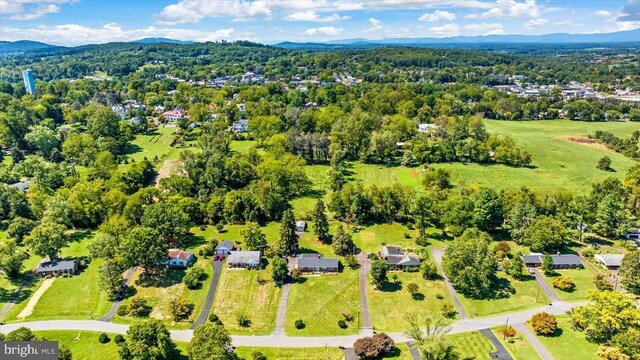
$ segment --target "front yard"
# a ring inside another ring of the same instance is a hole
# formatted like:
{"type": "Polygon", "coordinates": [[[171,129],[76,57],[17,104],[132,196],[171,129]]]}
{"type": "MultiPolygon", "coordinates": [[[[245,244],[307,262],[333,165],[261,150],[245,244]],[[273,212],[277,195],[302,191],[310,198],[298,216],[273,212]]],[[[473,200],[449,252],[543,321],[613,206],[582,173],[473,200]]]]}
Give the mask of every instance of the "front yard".
{"type": "MultiPolygon", "coordinates": [[[[557,316],[558,328],[558,334],[553,336],[540,336],[536,335],[540,341],[548,350],[555,359],[589,360],[593,360],[597,351],[598,345],[587,341],[584,333],[573,329],[568,315],[557,316]]],[[[535,334],[528,323],[531,332],[535,334]]]]}
{"type": "Polygon", "coordinates": [[[373,326],[376,331],[401,332],[407,330],[407,324],[404,318],[407,314],[415,313],[419,315],[427,314],[441,314],[442,306],[446,304],[453,306],[443,281],[433,281],[425,280],[419,272],[390,272],[388,276],[390,281],[382,290],[376,290],[369,278],[367,288],[370,312],[373,326]],[[416,283],[419,287],[418,293],[414,298],[405,288],[410,283],[416,283]],[[391,278],[394,274],[398,276],[398,284],[392,282],[391,278]],[[441,295],[442,299],[438,299],[437,295],[441,295]]]}
{"type": "Polygon", "coordinates": [[[342,350],[338,348],[288,348],[284,347],[280,348],[264,347],[238,347],[236,352],[239,357],[245,359],[251,359],[254,352],[260,352],[269,360],[295,360],[306,359],[341,360],[344,358],[344,354],[342,350]]]}
{"type": "MultiPolygon", "coordinates": [[[[571,291],[564,291],[554,288],[555,292],[561,300],[572,302],[582,301],[588,299],[588,295],[591,290],[597,290],[594,283],[595,272],[588,266],[586,266],[582,269],[570,269],[556,270],[559,276],[565,276],[571,278],[575,284],[575,288],[571,291]]],[[[553,288],[552,281],[554,277],[549,277],[543,274],[543,276],[549,285],[553,288]]]]}
{"type": "Polygon", "coordinates": [[[255,335],[259,334],[263,335],[272,333],[275,328],[275,319],[282,291],[280,287],[277,287],[271,278],[271,267],[261,270],[235,269],[228,269],[225,263],[216,292],[216,296],[212,312],[216,314],[230,333],[237,334],[255,335]],[[244,314],[250,321],[249,326],[243,327],[238,324],[238,318],[244,314]]]}
{"type": "Polygon", "coordinates": [[[358,269],[345,268],[339,275],[311,275],[302,277],[300,281],[291,285],[291,289],[288,301],[287,311],[285,319],[285,331],[288,336],[315,336],[350,335],[358,333],[360,326],[360,314],[358,286],[358,269]],[[338,325],[338,321],[344,319],[343,314],[349,314],[353,317],[353,321],[347,321],[347,328],[341,329],[338,325]],[[303,320],[305,327],[301,329],[295,329],[294,322],[299,319],[303,320]]]}

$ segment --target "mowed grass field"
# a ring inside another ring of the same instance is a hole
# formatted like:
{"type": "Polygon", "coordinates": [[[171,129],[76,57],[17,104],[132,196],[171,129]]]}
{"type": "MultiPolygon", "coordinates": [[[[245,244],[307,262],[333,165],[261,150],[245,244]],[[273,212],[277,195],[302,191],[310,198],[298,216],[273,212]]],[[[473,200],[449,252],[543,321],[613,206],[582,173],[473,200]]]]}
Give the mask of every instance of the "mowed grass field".
{"type": "Polygon", "coordinates": [[[230,269],[225,265],[216,292],[215,300],[212,312],[216,314],[223,323],[228,331],[233,334],[258,335],[271,334],[275,329],[275,319],[282,291],[281,287],[277,287],[271,277],[272,270],[269,266],[263,270],[230,269]],[[237,317],[244,314],[250,321],[250,326],[242,327],[238,324],[237,317]]]}
{"type": "Polygon", "coordinates": [[[506,340],[503,335],[502,330],[505,326],[501,326],[492,329],[492,331],[495,335],[505,347],[509,353],[510,353],[514,360],[539,360],[540,357],[534,348],[522,334],[518,333],[513,338],[506,340]]]}
{"type": "Polygon", "coordinates": [[[187,142],[184,147],[171,147],[170,145],[173,140],[176,127],[167,127],[162,126],[153,129],[146,134],[137,135],[126,150],[126,154],[129,161],[141,161],[146,157],[149,161],[153,161],[156,155],[159,161],[155,167],[160,167],[164,160],[178,159],[180,153],[184,150],[201,151],[191,142],[187,142]]]}
{"type": "Polygon", "coordinates": [[[448,335],[446,337],[451,344],[453,344],[461,360],[462,359],[490,360],[489,353],[497,351],[491,343],[484,335],[476,331],[471,332],[448,335]]]}
{"type": "Polygon", "coordinates": [[[360,326],[358,322],[360,312],[358,288],[358,279],[359,269],[354,270],[347,268],[337,275],[313,275],[303,276],[299,282],[291,285],[285,320],[285,331],[288,336],[315,336],[350,335],[358,333],[360,326]],[[344,319],[342,313],[350,313],[355,320],[347,323],[348,327],[342,330],[338,325],[338,321],[344,319]],[[306,326],[302,329],[296,329],[294,324],[297,319],[302,319],[306,326]]]}
{"type": "Polygon", "coordinates": [[[344,352],[338,348],[288,348],[284,347],[280,348],[264,347],[238,347],[236,351],[240,358],[247,359],[251,359],[254,352],[260,352],[269,360],[304,360],[311,359],[334,360],[342,360],[344,357],[344,352]]]}
{"type": "MultiPolygon", "coordinates": [[[[584,333],[573,329],[568,315],[557,315],[558,329],[558,335],[552,336],[536,336],[540,341],[548,350],[555,359],[590,360],[595,360],[598,345],[587,341],[584,333]]],[[[529,325],[531,332],[535,334],[529,325]]]]}
{"type": "Polygon", "coordinates": [[[596,274],[589,266],[586,266],[582,269],[570,269],[556,270],[557,276],[565,276],[571,278],[575,284],[575,288],[571,291],[563,291],[553,287],[553,282],[554,277],[549,277],[543,274],[543,276],[561,300],[572,302],[583,301],[588,299],[589,292],[592,290],[597,290],[593,281],[596,274]]]}
{"type": "Polygon", "coordinates": [[[508,282],[515,292],[508,297],[496,299],[485,299],[481,300],[468,298],[461,294],[459,296],[464,307],[470,317],[481,317],[519,311],[538,307],[550,303],[544,292],[540,290],[534,278],[530,276],[523,280],[516,280],[502,272],[498,272],[498,276],[505,282],[508,282]]]}
{"type": "Polygon", "coordinates": [[[369,305],[373,326],[376,331],[397,332],[407,331],[408,326],[404,316],[414,313],[420,315],[427,313],[434,315],[441,314],[442,306],[446,304],[453,306],[443,281],[426,281],[419,272],[389,272],[389,280],[394,275],[398,275],[398,284],[391,282],[381,290],[376,290],[369,280],[367,287],[369,305]],[[419,291],[415,298],[406,290],[407,284],[414,283],[419,286],[419,291]],[[438,299],[436,295],[441,295],[443,299],[438,299]]]}

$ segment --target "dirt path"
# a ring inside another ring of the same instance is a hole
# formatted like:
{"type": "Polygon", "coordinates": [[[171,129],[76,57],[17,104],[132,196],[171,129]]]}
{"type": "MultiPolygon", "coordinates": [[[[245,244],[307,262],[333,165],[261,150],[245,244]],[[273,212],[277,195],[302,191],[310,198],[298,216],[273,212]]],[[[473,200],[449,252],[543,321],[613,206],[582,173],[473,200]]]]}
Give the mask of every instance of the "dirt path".
{"type": "Polygon", "coordinates": [[[158,171],[156,176],[153,181],[155,186],[158,187],[160,179],[166,178],[177,172],[179,168],[181,161],[178,159],[171,160],[165,160],[164,162],[158,171]]]}
{"type": "Polygon", "coordinates": [[[21,320],[31,315],[40,298],[43,296],[47,289],[51,286],[55,279],[56,278],[50,278],[44,280],[39,288],[34,293],[29,300],[27,304],[23,310],[18,314],[17,318],[21,320]]]}

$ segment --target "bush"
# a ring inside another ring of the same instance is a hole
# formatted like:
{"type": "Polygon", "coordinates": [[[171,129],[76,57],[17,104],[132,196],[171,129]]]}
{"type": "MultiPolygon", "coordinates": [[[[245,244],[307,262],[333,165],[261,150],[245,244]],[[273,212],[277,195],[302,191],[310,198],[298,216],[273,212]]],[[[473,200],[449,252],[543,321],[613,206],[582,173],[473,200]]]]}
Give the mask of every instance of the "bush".
{"type": "Polygon", "coordinates": [[[110,340],[110,339],[106,333],[101,333],[98,340],[101,344],[105,344],[109,342],[110,340]]]}
{"type": "Polygon", "coordinates": [[[456,316],[457,312],[453,307],[452,305],[448,304],[443,304],[441,308],[441,311],[442,315],[446,318],[453,318],[456,316]]]}
{"type": "Polygon", "coordinates": [[[366,337],[356,340],[354,345],[355,354],[361,358],[368,359],[378,358],[395,349],[395,343],[389,336],[384,333],[380,333],[370,337],[366,337]]]}
{"type": "Polygon", "coordinates": [[[409,283],[407,286],[407,290],[412,297],[416,295],[418,293],[419,289],[419,288],[418,284],[414,283],[409,283]]]}
{"type": "Polygon", "coordinates": [[[552,281],[553,286],[563,291],[570,291],[574,289],[575,285],[571,278],[566,276],[563,276],[555,278],[552,281]]]}
{"type": "Polygon", "coordinates": [[[509,325],[510,326],[504,327],[501,329],[501,333],[505,336],[504,337],[510,338],[511,337],[515,337],[517,333],[514,327],[509,325]]]}
{"type": "Polygon", "coordinates": [[[207,244],[203,246],[200,251],[202,256],[208,257],[214,255],[215,253],[215,246],[212,244],[207,244]]]}
{"type": "Polygon", "coordinates": [[[348,267],[352,269],[355,269],[359,267],[360,265],[356,257],[352,255],[346,255],[345,257],[345,261],[348,267]]]}
{"type": "Polygon", "coordinates": [[[297,268],[296,268],[292,270],[291,275],[291,276],[294,281],[300,279],[300,278],[302,274],[301,270],[297,268]]]}
{"type": "Polygon", "coordinates": [[[117,315],[122,317],[128,315],[130,311],[129,306],[126,304],[121,304],[118,308],[116,312],[117,315]]]}
{"type": "Polygon", "coordinates": [[[428,260],[424,260],[420,266],[420,270],[424,279],[431,280],[438,279],[440,276],[437,268],[434,262],[428,260]]]}
{"type": "Polygon", "coordinates": [[[147,302],[146,299],[136,297],[131,300],[131,304],[129,306],[131,315],[137,317],[143,317],[148,315],[150,311],[150,307],[149,307],[147,302]]]}
{"type": "Polygon", "coordinates": [[[416,239],[416,245],[421,246],[428,246],[429,244],[429,240],[427,235],[425,234],[421,235],[416,239]]]}
{"type": "Polygon", "coordinates": [[[541,335],[550,335],[554,334],[557,330],[557,321],[555,316],[545,312],[541,312],[534,315],[531,319],[531,324],[536,334],[541,335]]]}
{"type": "Polygon", "coordinates": [[[219,321],[219,319],[217,315],[213,313],[209,314],[208,318],[209,322],[211,322],[215,323],[219,321]]]}
{"type": "Polygon", "coordinates": [[[189,269],[186,273],[182,280],[182,281],[188,289],[193,289],[197,288],[200,283],[200,280],[204,274],[204,269],[198,266],[194,266],[189,269]]]}
{"type": "Polygon", "coordinates": [[[240,314],[242,315],[238,315],[236,320],[237,320],[238,325],[242,327],[249,327],[251,322],[251,320],[244,314],[240,314]]]}
{"type": "Polygon", "coordinates": [[[343,320],[339,320],[338,322],[338,326],[342,329],[346,329],[347,327],[347,325],[345,321],[343,320]]]}
{"type": "Polygon", "coordinates": [[[173,317],[174,322],[181,321],[189,318],[195,306],[193,303],[189,303],[186,299],[182,298],[173,299],[170,304],[170,312],[173,317]]]}
{"type": "Polygon", "coordinates": [[[440,300],[444,298],[444,297],[441,293],[437,293],[436,296],[436,298],[440,300]]]}
{"type": "Polygon", "coordinates": [[[343,312],[342,314],[345,321],[346,321],[350,322],[354,320],[354,315],[349,312],[343,312]]]}
{"type": "Polygon", "coordinates": [[[507,256],[511,254],[511,248],[510,244],[506,241],[500,241],[496,246],[494,250],[494,251],[496,254],[501,253],[505,256],[507,256]]]}
{"type": "Polygon", "coordinates": [[[606,278],[604,274],[600,273],[598,273],[594,278],[594,283],[597,289],[601,291],[613,290],[614,286],[606,278]]]}
{"type": "Polygon", "coordinates": [[[125,338],[121,334],[117,334],[114,338],[114,342],[117,344],[119,344],[125,342],[125,338]]]}
{"type": "Polygon", "coordinates": [[[301,329],[305,328],[305,324],[303,320],[301,319],[299,319],[295,321],[295,325],[296,329],[300,330],[301,329]]]}
{"type": "Polygon", "coordinates": [[[597,169],[605,171],[609,171],[611,167],[612,162],[610,158],[608,156],[604,156],[599,160],[597,165],[596,166],[597,169]]]}
{"type": "Polygon", "coordinates": [[[215,225],[217,226],[215,226],[218,233],[223,233],[225,232],[224,225],[225,224],[219,223],[217,224],[215,225]]]}
{"type": "Polygon", "coordinates": [[[267,360],[267,357],[263,354],[261,352],[255,351],[251,354],[251,359],[254,360],[267,360]]]}
{"type": "Polygon", "coordinates": [[[585,257],[590,258],[594,257],[596,250],[592,248],[588,248],[582,251],[582,255],[585,257]]]}
{"type": "Polygon", "coordinates": [[[410,239],[411,238],[411,234],[407,232],[406,233],[405,231],[404,236],[406,239],[410,239]]]}

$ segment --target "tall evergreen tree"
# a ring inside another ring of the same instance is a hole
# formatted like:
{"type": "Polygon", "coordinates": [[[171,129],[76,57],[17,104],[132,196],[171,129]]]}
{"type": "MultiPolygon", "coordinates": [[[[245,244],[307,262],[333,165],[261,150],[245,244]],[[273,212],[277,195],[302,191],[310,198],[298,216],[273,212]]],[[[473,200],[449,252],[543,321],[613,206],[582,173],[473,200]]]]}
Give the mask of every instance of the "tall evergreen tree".
{"type": "Polygon", "coordinates": [[[314,233],[317,237],[322,243],[327,244],[330,242],[329,225],[326,213],[325,205],[321,199],[317,203],[314,212],[313,216],[314,226],[314,233]]]}
{"type": "Polygon", "coordinates": [[[280,234],[280,239],[278,245],[278,250],[281,255],[290,255],[297,250],[298,246],[298,236],[296,233],[296,229],[295,218],[292,210],[289,209],[284,212],[281,223],[280,234]]]}
{"type": "Polygon", "coordinates": [[[333,245],[334,252],[338,255],[344,256],[353,252],[355,246],[354,245],[351,234],[347,233],[341,225],[337,231],[334,238],[333,245]]]}

